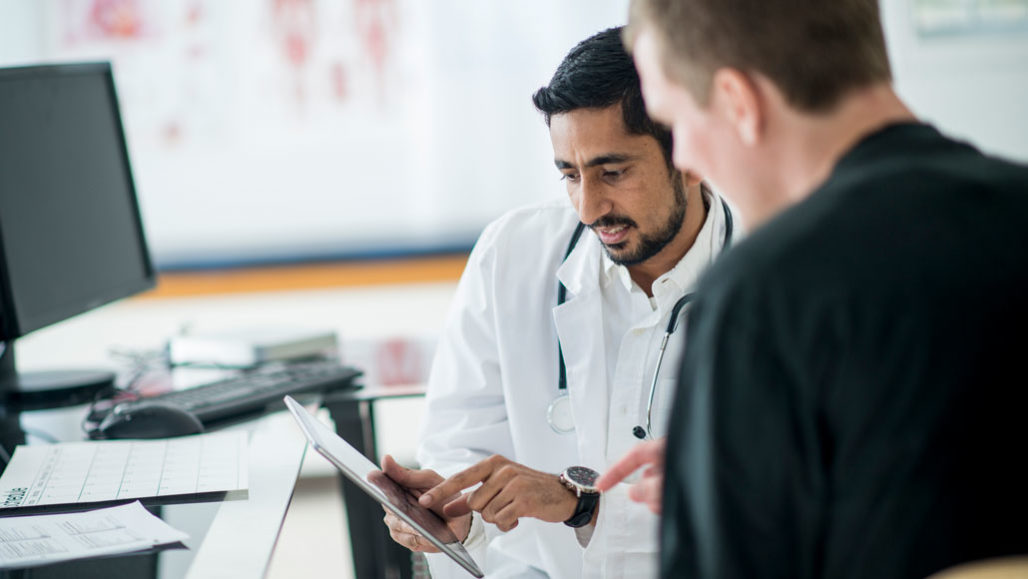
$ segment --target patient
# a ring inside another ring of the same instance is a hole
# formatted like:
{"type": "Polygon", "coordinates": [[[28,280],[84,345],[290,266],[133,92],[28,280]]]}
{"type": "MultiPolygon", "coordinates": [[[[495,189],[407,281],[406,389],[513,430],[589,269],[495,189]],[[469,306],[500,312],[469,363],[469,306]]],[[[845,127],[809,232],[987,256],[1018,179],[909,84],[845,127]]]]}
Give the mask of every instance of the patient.
{"type": "Polygon", "coordinates": [[[673,129],[677,167],[707,174],[733,199],[753,233],[716,263],[702,281],[689,321],[686,352],[662,469],[659,442],[635,450],[598,485],[607,489],[638,464],[653,464],[637,495],[653,506],[663,472],[662,577],[919,578],[963,561],[1028,552],[1028,470],[1018,463],[1025,457],[1028,389],[1024,380],[1028,297],[1028,168],[990,157],[918,120],[893,90],[877,0],[633,0],[627,43],[634,53],[650,115],[673,129]]]}

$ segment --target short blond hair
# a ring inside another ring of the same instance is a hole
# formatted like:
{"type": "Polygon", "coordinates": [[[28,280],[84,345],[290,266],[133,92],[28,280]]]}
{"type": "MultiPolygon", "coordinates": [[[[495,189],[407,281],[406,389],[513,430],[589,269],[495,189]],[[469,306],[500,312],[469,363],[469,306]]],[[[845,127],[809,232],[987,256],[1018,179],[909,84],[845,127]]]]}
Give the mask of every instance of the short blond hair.
{"type": "Polygon", "coordinates": [[[732,68],[745,72],[757,72],[771,80],[783,94],[791,106],[806,112],[823,112],[831,109],[852,90],[892,80],[877,0],[631,0],[629,23],[623,36],[629,50],[644,27],[655,33],[663,70],[667,76],[687,89],[702,104],[707,104],[714,73],[721,68],[732,68]]]}

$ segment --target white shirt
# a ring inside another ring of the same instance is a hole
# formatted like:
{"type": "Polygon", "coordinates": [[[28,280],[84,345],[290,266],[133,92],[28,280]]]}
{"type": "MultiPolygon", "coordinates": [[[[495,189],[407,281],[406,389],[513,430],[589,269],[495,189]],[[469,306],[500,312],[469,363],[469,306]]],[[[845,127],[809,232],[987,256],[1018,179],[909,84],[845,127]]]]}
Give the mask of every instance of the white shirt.
{"type": "MultiPolygon", "coordinates": [[[[418,457],[420,464],[447,477],[495,453],[530,467],[555,474],[572,465],[587,466],[601,472],[640,441],[631,434],[634,426],[644,424],[648,392],[660,342],[675,302],[694,286],[700,273],[722,249],[726,223],[720,201],[715,197],[695,244],[677,266],[654,281],[653,302],[629,278],[627,269],[610,261],[594,233],[586,230],[567,260],[561,262],[578,218],[565,201],[531,206],[508,213],[486,228],[470,257],[442,335],[429,381],[426,415],[418,457]],[[568,393],[576,427],[572,433],[558,434],[547,423],[545,410],[558,393],[558,334],[567,367],[568,393]],[[568,288],[566,303],[556,307],[557,279],[568,288]]],[[[657,569],[657,518],[642,505],[628,501],[624,484],[603,495],[594,533],[583,550],[571,527],[525,518],[508,534],[485,523],[485,537],[469,550],[488,576],[593,577],[653,576],[657,569]]],[[[653,409],[655,437],[666,432],[665,415],[674,392],[683,333],[680,326],[665,354],[653,409]]],[[[464,577],[467,573],[440,554],[429,558],[434,577],[464,577]]]]}

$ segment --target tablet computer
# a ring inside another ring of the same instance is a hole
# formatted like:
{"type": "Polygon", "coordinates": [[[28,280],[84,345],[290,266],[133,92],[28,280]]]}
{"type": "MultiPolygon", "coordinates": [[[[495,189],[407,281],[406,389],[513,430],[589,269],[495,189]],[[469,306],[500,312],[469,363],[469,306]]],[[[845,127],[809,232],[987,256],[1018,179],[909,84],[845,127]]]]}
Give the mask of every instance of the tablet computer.
{"type": "Polygon", "coordinates": [[[434,512],[420,505],[414,496],[383,473],[380,468],[311,414],[290,396],[285,396],[284,401],[313,448],[335,466],[348,478],[371,497],[419,532],[425,538],[474,576],[480,578],[484,575],[475,562],[441,517],[434,512]]]}

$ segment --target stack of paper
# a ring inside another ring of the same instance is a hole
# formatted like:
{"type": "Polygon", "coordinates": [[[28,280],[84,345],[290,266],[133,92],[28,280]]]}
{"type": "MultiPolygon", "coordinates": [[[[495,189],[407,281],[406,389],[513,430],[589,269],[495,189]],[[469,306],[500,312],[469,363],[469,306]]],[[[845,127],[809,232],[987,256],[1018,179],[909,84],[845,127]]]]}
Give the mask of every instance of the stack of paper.
{"type": "Polygon", "coordinates": [[[154,547],[183,541],[189,537],[151,514],[138,501],[130,504],[83,512],[0,518],[0,569],[34,566],[68,560],[111,555],[146,550],[154,547]]]}

